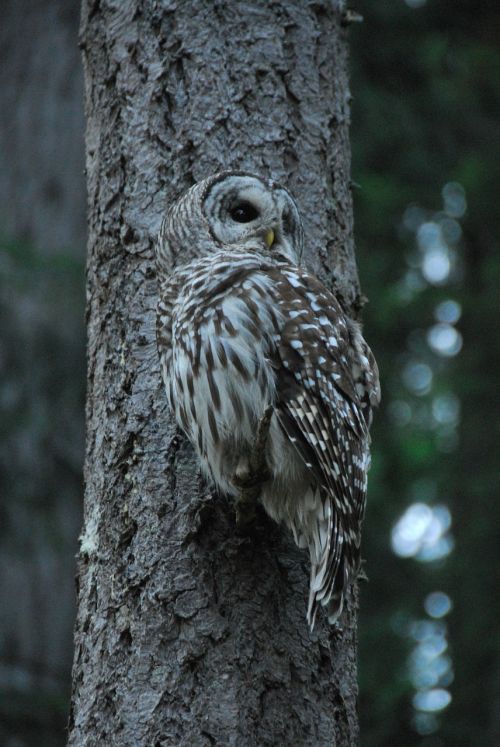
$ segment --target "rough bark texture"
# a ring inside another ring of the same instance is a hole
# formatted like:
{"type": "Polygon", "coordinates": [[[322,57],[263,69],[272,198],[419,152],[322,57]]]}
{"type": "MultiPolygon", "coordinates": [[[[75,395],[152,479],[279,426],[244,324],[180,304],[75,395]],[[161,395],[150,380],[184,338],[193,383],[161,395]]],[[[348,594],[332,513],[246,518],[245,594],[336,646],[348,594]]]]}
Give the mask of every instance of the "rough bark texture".
{"type": "Polygon", "coordinates": [[[83,6],[82,35],[86,75],[89,242],[88,288],[89,358],[85,525],[79,562],[79,596],[70,745],[242,745],[353,745],[357,743],[355,600],[350,600],[342,631],[329,629],[322,618],[312,635],[305,622],[309,559],[295,548],[288,533],[261,515],[248,536],[236,534],[234,510],[224,498],[211,495],[199,476],[193,453],[176,429],[165,405],[154,346],[153,323],[157,292],[153,253],[155,237],[166,203],[195,181],[223,168],[239,167],[278,178],[292,188],[304,214],[309,264],[331,284],[336,279],[349,303],[356,301],[358,291],[353,252],[349,165],[346,47],[342,2],[291,0],[216,1],[89,0],[83,6]]]}

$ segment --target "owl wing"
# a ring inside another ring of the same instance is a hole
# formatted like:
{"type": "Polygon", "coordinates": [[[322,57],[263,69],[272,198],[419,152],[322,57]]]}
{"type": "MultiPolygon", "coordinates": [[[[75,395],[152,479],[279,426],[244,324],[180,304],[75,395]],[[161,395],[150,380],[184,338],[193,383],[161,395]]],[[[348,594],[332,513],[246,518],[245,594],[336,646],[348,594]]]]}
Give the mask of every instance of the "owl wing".
{"type": "Polygon", "coordinates": [[[344,592],[350,578],[359,566],[360,529],[366,500],[367,472],[369,465],[369,426],[372,408],[380,399],[377,367],[371,352],[362,337],[359,327],[345,316],[337,300],[316,278],[295,267],[276,274],[275,281],[285,322],[277,342],[277,416],[283,429],[301,457],[314,476],[320,492],[319,512],[308,541],[312,560],[311,590],[308,617],[313,622],[317,603],[328,604],[330,619],[336,619],[341,612],[344,592]]]}

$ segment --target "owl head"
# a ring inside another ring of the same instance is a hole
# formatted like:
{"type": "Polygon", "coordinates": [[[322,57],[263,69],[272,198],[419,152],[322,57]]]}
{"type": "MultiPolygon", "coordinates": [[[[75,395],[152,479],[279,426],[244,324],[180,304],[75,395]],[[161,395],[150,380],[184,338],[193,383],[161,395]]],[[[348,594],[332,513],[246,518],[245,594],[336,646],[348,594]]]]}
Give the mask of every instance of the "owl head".
{"type": "Polygon", "coordinates": [[[283,259],[299,264],[303,247],[303,232],[301,220],[295,201],[287,190],[275,182],[244,172],[229,171],[214,175],[194,185],[169,208],[161,227],[158,246],[158,263],[171,269],[213,251],[237,249],[257,251],[277,260],[283,259]]]}

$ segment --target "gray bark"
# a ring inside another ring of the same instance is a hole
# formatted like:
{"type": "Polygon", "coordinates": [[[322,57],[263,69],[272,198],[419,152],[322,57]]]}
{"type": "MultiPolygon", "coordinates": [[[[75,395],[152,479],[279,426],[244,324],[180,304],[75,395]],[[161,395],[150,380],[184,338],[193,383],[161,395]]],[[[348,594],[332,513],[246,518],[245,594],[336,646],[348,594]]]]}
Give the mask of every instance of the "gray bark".
{"type": "Polygon", "coordinates": [[[260,515],[249,536],[237,535],[233,508],[225,498],[212,495],[199,476],[196,460],[167,411],[154,346],[153,322],[157,293],[154,265],[154,240],[166,204],[192,183],[222,168],[240,167],[282,180],[298,198],[305,221],[309,263],[330,285],[335,281],[350,305],[359,297],[353,251],[349,174],[347,54],[341,2],[289,0],[242,2],[116,0],[86,1],[83,6],[82,31],[86,82],[89,219],[88,302],[89,348],[85,523],[79,560],[79,609],[75,638],[74,685],[69,744],[83,745],[353,745],[357,743],[355,599],[350,599],[342,630],[329,629],[322,618],[312,635],[305,622],[309,562],[285,530],[260,515]]]}

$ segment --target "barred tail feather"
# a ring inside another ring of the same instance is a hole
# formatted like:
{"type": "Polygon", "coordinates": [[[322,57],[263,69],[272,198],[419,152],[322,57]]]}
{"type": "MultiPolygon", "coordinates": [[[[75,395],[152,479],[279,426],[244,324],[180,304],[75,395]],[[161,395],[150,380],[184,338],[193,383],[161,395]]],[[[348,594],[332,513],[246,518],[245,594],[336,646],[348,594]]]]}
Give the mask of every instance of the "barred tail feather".
{"type": "Polygon", "coordinates": [[[345,556],[345,536],[329,496],[320,490],[316,495],[315,508],[306,516],[302,516],[303,526],[293,529],[297,545],[302,546],[307,542],[311,563],[310,584],[307,614],[307,620],[312,631],[314,627],[318,606],[323,606],[327,608],[328,619],[330,623],[336,622],[342,613],[345,593],[349,580],[348,560],[345,556]]]}
{"type": "Polygon", "coordinates": [[[319,592],[314,589],[318,584],[315,566],[311,565],[311,573],[309,597],[307,613],[307,620],[310,626],[311,631],[313,630],[318,607],[319,605],[327,607],[328,622],[332,624],[336,623],[342,614],[344,603],[345,593],[348,583],[348,576],[345,559],[342,559],[338,570],[329,588],[323,587],[319,592]]]}

